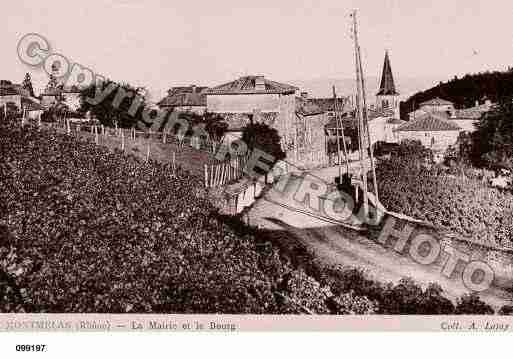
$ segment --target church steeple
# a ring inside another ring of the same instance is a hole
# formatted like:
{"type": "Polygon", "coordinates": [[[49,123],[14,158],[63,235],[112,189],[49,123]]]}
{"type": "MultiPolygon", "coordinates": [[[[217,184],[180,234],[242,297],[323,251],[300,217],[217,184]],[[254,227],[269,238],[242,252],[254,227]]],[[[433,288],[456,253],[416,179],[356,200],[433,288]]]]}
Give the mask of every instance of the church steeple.
{"type": "Polygon", "coordinates": [[[395,114],[398,109],[398,98],[399,94],[396,90],[391,66],[389,56],[388,49],[385,53],[385,56],[380,85],[377,95],[376,103],[378,110],[393,110],[395,114]]]}
{"type": "Polygon", "coordinates": [[[378,96],[389,95],[398,95],[395,88],[394,80],[390,63],[389,55],[387,49],[385,56],[382,74],[381,82],[379,90],[377,94],[378,96]]]}

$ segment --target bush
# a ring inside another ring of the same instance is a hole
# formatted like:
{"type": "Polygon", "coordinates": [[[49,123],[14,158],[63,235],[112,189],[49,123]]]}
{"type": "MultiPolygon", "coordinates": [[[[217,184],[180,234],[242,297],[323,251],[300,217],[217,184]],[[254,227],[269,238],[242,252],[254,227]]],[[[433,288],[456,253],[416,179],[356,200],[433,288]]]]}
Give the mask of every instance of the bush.
{"type": "MultiPolygon", "coordinates": [[[[265,124],[257,123],[252,123],[243,128],[242,138],[240,139],[248,146],[248,150],[252,151],[256,149],[260,150],[273,157],[274,161],[269,161],[266,159],[260,159],[261,161],[269,164],[270,168],[278,161],[284,159],[286,156],[281,147],[281,138],[275,128],[272,128],[265,124]]],[[[267,172],[260,168],[257,168],[261,174],[267,172]]]]}
{"type": "Polygon", "coordinates": [[[468,294],[463,296],[457,300],[457,304],[455,310],[455,314],[468,314],[466,315],[474,314],[489,315],[494,314],[493,308],[481,300],[478,295],[474,294],[468,294]]]}
{"type": "Polygon", "coordinates": [[[513,306],[509,305],[504,305],[506,306],[501,307],[498,313],[500,315],[513,315],[513,306]]]}

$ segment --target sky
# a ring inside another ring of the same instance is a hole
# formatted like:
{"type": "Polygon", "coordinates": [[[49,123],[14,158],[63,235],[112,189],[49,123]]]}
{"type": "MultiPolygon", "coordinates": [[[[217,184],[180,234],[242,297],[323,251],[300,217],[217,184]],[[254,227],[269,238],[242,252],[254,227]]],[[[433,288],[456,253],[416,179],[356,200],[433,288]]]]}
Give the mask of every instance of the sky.
{"type": "Polygon", "coordinates": [[[507,68],[513,61],[513,2],[501,0],[430,1],[426,0],[311,0],[258,0],[175,1],[93,0],[75,2],[50,0],[18,1],[2,4],[0,42],[5,47],[0,58],[0,78],[20,83],[27,71],[31,72],[37,89],[48,81],[42,70],[22,64],[16,53],[17,42],[27,33],[38,33],[48,39],[53,51],[63,54],[69,59],[117,81],[125,81],[137,86],[146,86],[157,97],[172,86],[195,84],[213,86],[227,82],[243,75],[260,74],[277,81],[303,80],[325,78],[354,78],[354,54],[349,15],[353,8],[358,10],[359,34],[365,74],[371,76],[380,76],[385,49],[389,50],[395,78],[435,77],[442,81],[467,73],[507,68]]]}

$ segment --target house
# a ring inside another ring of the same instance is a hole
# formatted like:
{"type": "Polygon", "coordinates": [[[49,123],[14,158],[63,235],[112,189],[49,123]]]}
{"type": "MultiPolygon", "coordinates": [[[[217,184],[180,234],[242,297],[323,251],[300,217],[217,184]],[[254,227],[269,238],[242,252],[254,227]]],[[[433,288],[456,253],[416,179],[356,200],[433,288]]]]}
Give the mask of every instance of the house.
{"type": "Polygon", "coordinates": [[[307,92],[299,93],[299,89],[295,86],[274,81],[260,76],[244,76],[225,84],[207,90],[207,111],[222,116],[229,126],[228,138],[239,138],[241,129],[251,122],[266,124],[272,128],[276,129],[281,138],[282,149],[286,154],[287,160],[302,168],[313,168],[327,163],[325,127],[329,119],[325,110],[319,105],[317,100],[309,98],[307,92]]]}
{"type": "MultiPolygon", "coordinates": [[[[328,162],[326,127],[331,118],[325,108],[321,107],[315,99],[310,99],[307,92],[302,92],[300,97],[296,97],[295,111],[296,119],[295,127],[296,131],[295,140],[296,146],[287,154],[287,158],[294,162],[297,166],[304,168],[315,168],[327,164],[328,162]]],[[[337,104],[341,111],[344,107],[344,103],[342,102],[337,104]]],[[[333,98],[331,104],[335,103],[333,98]]]]}
{"type": "Polygon", "coordinates": [[[456,144],[458,138],[462,128],[452,121],[448,119],[439,113],[427,113],[417,118],[413,121],[406,122],[395,129],[399,141],[408,140],[419,140],[425,147],[430,149],[434,152],[437,159],[443,158],[443,155],[449,146],[456,144]]]}
{"type": "Polygon", "coordinates": [[[16,106],[16,107],[20,112],[24,112],[26,117],[33,119],[37,119],[41,115],[43,111],[43,107],[37,98],[30,96],[29,91],[25,89],[19,84],[14,84],[6,80],[2,80],[0,83],[0,108],[9,103],[16,106]]]}
{"type": "Polygon", "coordinates": [[[455,110],[453,102],[437,97],[430,100],[420,103],[419,108],[427,112],[451,112],[455,110]]]}
{"type": "Polygon", "coordinates": [[[264,123],[277,130],[282,139],[282,145],[285,150],[294,146],[296,135],[295,129],[296,117],[296,94],[299,89],[294,86],[269,80],[262,76],[244,76],[232,81],[206,90],[207,112],[221,115],[228,124],[231,131],[238,131],[252,121],[264,123]]]}
{"type": "Polygon", "coordinates": [[[9,81],[5,80],[0,80],[0,106],[2,107],[9,103],[15,105],[19,109],[21,109],[21,103],[22,91],[20,91],[21,85],[14,84],[9,81]]]}
{"type": "MultiPolygon", "coordinates": [[[[351,102],[350,97],[337,97],[336,102],[334,98],[311,98],[310,101],[312,102],[331,118],[335,116],[335,109],[339,112],[348,111],[353,106],[349,104],[351,102]]],[[[303,92],[302,95],[303,97],[303,92]]]]}
{"type": "Polygon", "coordinates": [[[167,97],[165,97],[157,104],[161,109],[179,112],[188,112],[203,115],[205,112],[207,107],[206,92],[209,88],[193,85],[189,86],[173,87],[168,91],[167,97]]]}

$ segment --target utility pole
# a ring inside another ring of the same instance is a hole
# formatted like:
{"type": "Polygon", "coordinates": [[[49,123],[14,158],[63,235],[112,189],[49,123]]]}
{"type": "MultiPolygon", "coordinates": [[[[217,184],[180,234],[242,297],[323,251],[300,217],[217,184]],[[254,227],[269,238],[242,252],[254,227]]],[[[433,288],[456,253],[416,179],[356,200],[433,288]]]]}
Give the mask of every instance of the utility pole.
{"type": "Polygon", "coordinates": [[[363,207],[365,219],[367,219],[369,214],[368,199],[368,191],[367,174],[364,162],[366,161],[367,153],[366,147],[364,151],[365,127],[363,121],[363,112],[364,112],[362,103],[364,95],[362,88],[360,58],[360,50],[358,41],[356,11],[355,9],[352,14],[353,20],[353,33],[355,56],[356,78],[356,112],[358,124],[359,149],[360,159],[360,168],[362,177],[363,191],[363,207]]]}
{"type": "Polygon", "coordinates": [[[340,137],[339,134],[339,120],[337,104],[337,98],[335,86],[333,86],[333,92],[334,108],[336,127],[337,149],[338,162],[339,172],[339,184],[342,184],[342,173],[341,164],[342,166],[341,155],[340,137]]]}

